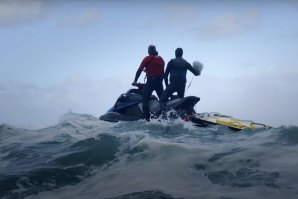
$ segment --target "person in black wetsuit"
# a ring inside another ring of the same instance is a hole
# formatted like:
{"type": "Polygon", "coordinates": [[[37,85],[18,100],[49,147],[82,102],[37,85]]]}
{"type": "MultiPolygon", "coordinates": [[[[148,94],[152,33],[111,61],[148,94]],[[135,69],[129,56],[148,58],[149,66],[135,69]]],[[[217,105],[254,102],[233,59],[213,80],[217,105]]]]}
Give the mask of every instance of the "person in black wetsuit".
{"type": "Polygon", "coordinates": [[[166,103],[169,97],[175,92],[177,92],[179,98],[183,98],[184,96],[185,89],[186,83],[186,78],[187,70],[191,71],[195,76],[198,76],[199,74],[186,60],[182,58],[183,53],[183,49],[182,48],[178,48],[175,50],[175,54],[176,58],[172,59],[168,62],[164,76],[164,77],[166,88],[161,97],[160,101],[162,109],[164,110],[165,108],[166,103]],[[168,84],[168,76],[170,73],[170,84],[168,84]]]}
{"type": "Polygon", "coordinates": [[[148,48],[148,53],[149,55],[144,58],[139,67],[136,73],[135,78],[132,84],[132,85],[136,85],[136,83],[142,71],[144,71],[145,72],[147,77],[147,81],[143,91],[142,101],[143,107],[142,105],[143,113],[143,118],[147,120],[148,121],[150,120],[149,103],[152,92],[155,90],[159,98],[160,99],[163,92],[164,91],[163,86],[163,81],[164,67],[165,63],[162,57],[157,55],[159,54],[158,53],[155,46],[151,45],[148,48]]]}

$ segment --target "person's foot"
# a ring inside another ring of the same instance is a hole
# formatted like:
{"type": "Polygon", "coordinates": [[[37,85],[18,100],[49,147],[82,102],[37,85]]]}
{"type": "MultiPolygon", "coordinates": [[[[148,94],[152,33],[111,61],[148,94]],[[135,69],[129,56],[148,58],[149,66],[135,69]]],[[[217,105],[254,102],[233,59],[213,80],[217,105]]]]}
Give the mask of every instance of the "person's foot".
{"type": "Polygon", "coordinates": [[[160,114],[156,113],[152,113],[150,119],[157,119],[160,114]]]}
{"type": "Polygon", "coordinates": [[[161,114],[161,118],[164,120],[167,120],[168,119],[167,114],[166,110],[165,112],[164,110],[161,114]]]}
{"type": "Polygon", "coordinates": [[[150,113],[143,113],[142,118],[143,119],[145,119],[148,123],[150,120],[150,113]]]}

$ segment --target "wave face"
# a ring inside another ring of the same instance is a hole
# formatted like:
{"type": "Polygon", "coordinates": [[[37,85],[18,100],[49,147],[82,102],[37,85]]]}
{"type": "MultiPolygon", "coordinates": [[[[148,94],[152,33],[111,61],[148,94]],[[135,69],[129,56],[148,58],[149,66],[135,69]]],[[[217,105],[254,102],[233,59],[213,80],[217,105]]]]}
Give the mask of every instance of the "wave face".
{"type": "Polygon", "coordinates": [[[244,130],[236,132],[222,126],[196,127],[183,121],[166,122],[152,121],[148,124],[144,121],[111,123],[103,122],[90,115],[75,114],[71,113],[65,115],[62,121],[55,126],[38,130],[30,130],[17,128],[7,125],[0,125],[0,198],[97,198],[114,199],[137,198],[175,199],[186,198],[194,199],[201,198],[223,199],[254,198],[298,198],[298,126],[284,126],[268,130],[244,130]]]}

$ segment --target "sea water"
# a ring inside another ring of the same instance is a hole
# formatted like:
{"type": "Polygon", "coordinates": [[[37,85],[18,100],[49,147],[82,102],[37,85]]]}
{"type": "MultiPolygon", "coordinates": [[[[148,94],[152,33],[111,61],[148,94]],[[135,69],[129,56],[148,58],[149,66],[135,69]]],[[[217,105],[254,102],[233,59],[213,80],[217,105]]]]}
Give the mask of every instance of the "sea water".
{"type": "Polygon", "coordinates": [[[137,198],[176,199],[180,198],[193,199],[203,198],[218,199],[249,199],[264,198],[277,199],[282,198],[291,199],[298,198],[298,126],[283,126],[267,130],[242,130],[237,132],[222,126],[195,127],[191,123],[180,120],[170,121],[162,121],[154,120],[150,122],[142,121],[110,123],[98,120],[95,116],[71,113],[66,115],[57,125],[37,130],[32,130],[17,128],[6,124],[0,125],[0,198],[66,198],[93,198],[114,199],[137,198]]]}

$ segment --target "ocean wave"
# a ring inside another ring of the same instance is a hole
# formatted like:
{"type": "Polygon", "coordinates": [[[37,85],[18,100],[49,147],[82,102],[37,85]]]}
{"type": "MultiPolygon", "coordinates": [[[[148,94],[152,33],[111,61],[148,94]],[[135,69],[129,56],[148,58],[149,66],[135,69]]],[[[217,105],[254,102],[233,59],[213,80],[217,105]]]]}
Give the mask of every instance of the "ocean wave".
{"type": "Polygon", "coordinates": [[[296,126],[282,126],[284,127],[280,127],[278,131],[279,136],[278,137],[278,141],[284,144],[285,145],[297,145],[298,143],[298,127],[296,126]]]}
{"type": "Polygon", "coordinates": [[[298,176],[297,161],[298,146],[297,127],[293,126],[275,128],[268,130],[245,130],[236,132],[222,126],[195,127],[188,123],[181,120],[171,121],[164,121],[154,120],[148,123],[144,121],[109,123],[100,121],[92,115],[67,113],[57,125],[37,130],[20,129],[7,125],[0,125],[0,169],[0,198],[104,198],[108,199],[125,198],[251,198],[296,198],[298,194],[298,176]]]}

